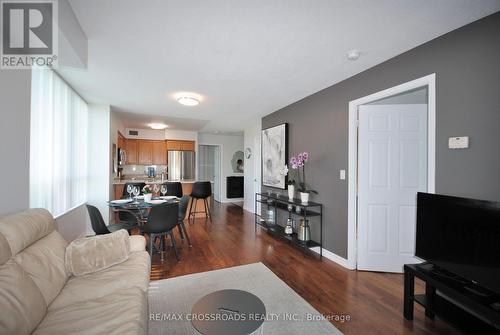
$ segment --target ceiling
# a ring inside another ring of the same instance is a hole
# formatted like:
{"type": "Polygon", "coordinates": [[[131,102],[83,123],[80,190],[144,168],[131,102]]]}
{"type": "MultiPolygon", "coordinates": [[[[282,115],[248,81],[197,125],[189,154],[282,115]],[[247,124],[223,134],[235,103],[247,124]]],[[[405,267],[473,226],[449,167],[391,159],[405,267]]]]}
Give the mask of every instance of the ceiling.
{"type": "Polygon", "coordinates": [[[250,122],[296,101],[454,29],[500,10],[500,0],[380,0],[374,1],[358,0],[342,1],[326,0],[306,1],[290,0],[230,1],[222,0],[198,1],[146,0],[69,0],[88,40],[88,69],[61,68],[59,72],[89,102],[110,104],[118,112],[160,116],[174,128],[207,131],[241,131],[250,122]],[[173,95],[180,91],[191,91],[202,95],[201,105],[187,108],[177,103],[173,95]],[[361,49],[361,57],[356,61],[347,61],[346,52],[351,49],[361,49]]]}
{"type": "MultiPolygon", "coordinates": [[[[198,131],[204,127],[209,121],[205,120],[200,120],[183,118],[171,117],[167,115],[151,115],[142,113],[120,112],[119,113],[120,120],[123,127],[128,128],[144,129],[149,127],[149,124],[154,123],[162,123],[167,125],[171,128],[182,130],[194,131],[198,131]]],[[[116,112],[115,108],[112,110],[116,112]]]]}

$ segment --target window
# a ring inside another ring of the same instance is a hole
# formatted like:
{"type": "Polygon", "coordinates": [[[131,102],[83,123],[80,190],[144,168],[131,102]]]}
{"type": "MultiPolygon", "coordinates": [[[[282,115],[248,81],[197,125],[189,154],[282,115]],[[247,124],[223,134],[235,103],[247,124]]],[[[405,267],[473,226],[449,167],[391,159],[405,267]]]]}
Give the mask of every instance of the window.
{"type": "Polygon", "coordinates": [[[33,68],[32,73],[30,160],[30,207],[40,207],[48,209],[55,217],[76,206],[85,202],[87,198],[88,158],[88,104],[53,71],[48,69],[33,68]]]}

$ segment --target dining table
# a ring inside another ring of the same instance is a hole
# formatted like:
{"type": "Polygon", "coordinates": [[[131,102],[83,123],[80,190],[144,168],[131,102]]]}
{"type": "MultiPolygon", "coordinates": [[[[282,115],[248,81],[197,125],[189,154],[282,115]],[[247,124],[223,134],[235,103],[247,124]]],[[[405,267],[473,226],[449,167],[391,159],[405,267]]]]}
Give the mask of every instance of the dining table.
{"type": "Polygon", "coordinates": [[[143,196],[136,196],[138,197],[120,199],[108,201],[108,205],[111,210],[115,213],[126,212],[131,214],[137,219],[138,225],[142,225],[146,223],[148,215],[151,209],[155,206],[161,205],[165,203],[179,203],[179,198],[172,196],[167,196],[153,197],[151,201],[145,201],[143,196]]]}

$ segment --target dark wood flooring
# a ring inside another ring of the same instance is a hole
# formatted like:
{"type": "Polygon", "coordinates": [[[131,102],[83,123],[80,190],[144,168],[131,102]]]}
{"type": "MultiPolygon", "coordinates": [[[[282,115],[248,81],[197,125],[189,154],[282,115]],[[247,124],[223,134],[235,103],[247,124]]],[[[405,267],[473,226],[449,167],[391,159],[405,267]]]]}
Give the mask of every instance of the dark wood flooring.
{"type": "MultiPolygon", "coordinates": [[[[255,234],[252,214],[235,205],[215,203],[213,207],[213,222],[198,218],[194,224],[187,224],[187,228],[192,240],[193,247],[189,248],[186,242],[180,243],[179,235],[176,234],[181,257],[181,261],[177,263],[172,250],[168,250],[163,263],[158,255],[153,256],[151,279],[156,280],[257,262],[263,263],[320,312],[326,315],[338,314],[349,315],[352,320],[347,322],[331,322],[345,334],[458,334],[459,332],[437,319],[433,321],[425,318],[423,310],[420,306],[416,307],[415,320],[411,322],[404,319],[402,313],[403,275],[348,270],[325,258],[321,260],[306,255],[282,241],[277,240],[268,235],[265,230],[258,228],[255,234]]],[[[424,292],[422,284],[417,282],[417,290],[424,292]]]]}

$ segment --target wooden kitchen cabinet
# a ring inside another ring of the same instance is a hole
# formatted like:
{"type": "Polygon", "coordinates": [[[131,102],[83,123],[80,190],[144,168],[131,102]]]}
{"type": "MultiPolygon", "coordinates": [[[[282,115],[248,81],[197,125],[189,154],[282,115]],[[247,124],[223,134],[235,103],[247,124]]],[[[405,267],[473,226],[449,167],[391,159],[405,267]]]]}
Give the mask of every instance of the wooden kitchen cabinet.
{"type": "Polygon", "coordinates": [[[147,140],[138,140],[138,164],[143,165],[148,165],[152,164],[153,158],[153,141],[147,140]]]}
{"type": "Polygon", "coordinates": [[[181,150],[184,151],[195,151],[195,142],[193,141],[181,141],[181,150]]]}
{"type": "Polygon", "coordinates": [[[167,163],[167,151],[166,142],[164,141],[153,141],[152,148],[152,164],[159,165],[166,165],[167,163]]]}
{"type": "Polygon", "coordinates": [[[137,164],[138,164],[138,140],[136,139],[127,139],[125,140],[126,158],[126,163],[130,165],[137,164]]]}
{"type": "Polygon", "coordinates": [[[124,136],[118,131],[117,148],[120,149],[125,149],[125,142],[126,140],[124,136]]]}
{"type": "Polygon", "coordinates": [[[174,151],[178,150],[185,151],[194,151],[195,149],[195,141],[175,140],[167,140],[167,150],[170,151],[174,151]]]}
{"type": "Polygon", "coordinates": [[[119,199],[121,199],[123,194],[125,184],[115,184],[114,187],[114,200],[119,199]]]}
{"type": "MultiPolygon", "coordinates": [[[[126,165],[167,165],[167,151],[172,150],[195,151],[195,141],[166,140],[168,141],[158,140],[128,139],[123,138],[123,146],[118,145],[119,148],[124,148],[126,152],[126,165]]],[[[119,133],[118,143],[120,143],[120,135],[119,133]]]]}
{"type": "Polygon", "coordinates": [[[166,142],[167,150],[170,151],[181,150],[181,141],[175,140],[167,140],[166,142]]]}

